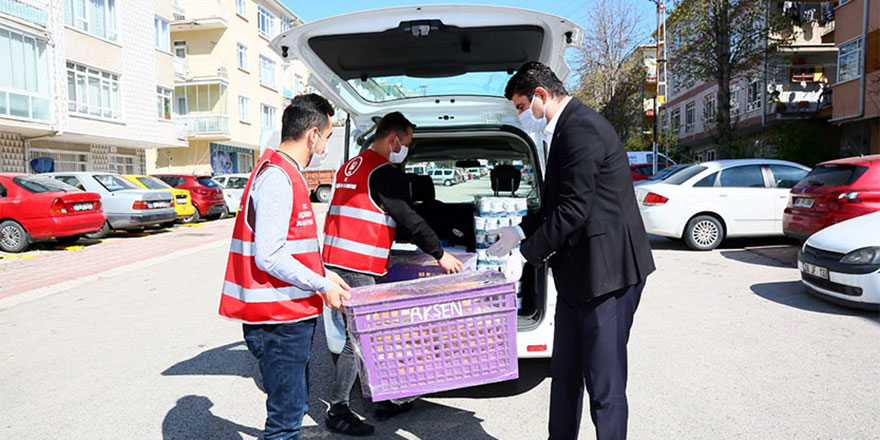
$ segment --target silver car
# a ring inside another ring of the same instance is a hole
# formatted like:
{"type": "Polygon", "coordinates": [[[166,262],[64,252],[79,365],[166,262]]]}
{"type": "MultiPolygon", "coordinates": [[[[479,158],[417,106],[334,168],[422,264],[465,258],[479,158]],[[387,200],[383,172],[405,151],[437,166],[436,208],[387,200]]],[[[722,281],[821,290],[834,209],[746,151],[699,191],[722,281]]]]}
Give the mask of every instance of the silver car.
{"type": "Polygon", "coordinates": [[[101,230],[93,234],[85,235],[89,238],[105,238],[111,229],[118,230],[138,229],[159,224],[174,222],[177,219],[171,192],[140,189],[118,174],[105,172],[56,172],[45,174],[79,189],[100,194],[102,207],[108,221],[101,230]]]}

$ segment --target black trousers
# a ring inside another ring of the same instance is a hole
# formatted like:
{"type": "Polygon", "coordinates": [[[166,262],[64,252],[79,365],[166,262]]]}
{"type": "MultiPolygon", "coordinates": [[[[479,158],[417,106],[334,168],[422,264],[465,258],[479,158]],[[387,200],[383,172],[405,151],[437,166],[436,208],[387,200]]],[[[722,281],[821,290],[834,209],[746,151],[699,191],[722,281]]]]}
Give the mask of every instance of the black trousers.
{"type": "Polygon", "coordinates": [[[549,430],[551,440],[576,440],[580,427],[584,389],[588,391],[591,416],[596,429],[596,435],[598,440],[625,439],[627,431],[628,407],[626,393],[627,369],[627,345],[634,314],[638,306],[645,284],[644,280],[638,284],[604,295],[584,304],[574,304],[560,296],[556,306],[554,345],[551,364],[552,375],[549,430]]]}

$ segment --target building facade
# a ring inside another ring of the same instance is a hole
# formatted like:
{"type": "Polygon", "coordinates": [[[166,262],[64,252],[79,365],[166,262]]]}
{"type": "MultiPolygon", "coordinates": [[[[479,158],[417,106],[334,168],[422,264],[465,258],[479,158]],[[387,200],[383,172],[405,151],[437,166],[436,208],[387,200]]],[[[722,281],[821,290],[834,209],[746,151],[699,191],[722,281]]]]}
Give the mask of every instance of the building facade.
{"type": "Polygon", "coordinates": [[[145,153],[148,149],[183,146],[185,142],[179,136],[173,119],[159,111],[162,100],[161,92],[174,86],[172,58],[156,30],[159,17],[172,17],[172,1],[139,2],[127,0],[0,0],[0,60],[5,60],[0,66],[0,172],[36,172],[49,170],[32,168],[31,160],[50,157],[55,171],[112,171],[138,173],[146,171],[145,153]]]}
{"type": "Polygon", "coordinates": [[[880,154],[880,0],[841,0],[835,11],[835,27],[825,38],[834,43],[839,50],[837,62],[838,81],[833,85],[834,97],[834,105],[832,123],[839,124],[841,128],[840,148],[847,155],[872,154],[880,154]]]}
{"type": "Polygon", "coordinates": [[[172,90],[167,91],[173,101],[169,111],[187,142],[181,147],[157,148],[147,154],[147,168],[152,172],[220,174],[251,171],[259,153],[262,132],[280,129],[281,116],[290,98],[307,91],[308,71],[300,62],[284,62],[267,45],[279,34],[303,22],[278,0],[174,0],[174,18],[168,22],[175,80],[172,90]]]}
{"type": "MultiPolygon", "coordinates": [[[[735,72],[731,84],[731,116],[736,122],[738,132],[746,138],[749,145],[749,154],[760,157],[773,157],[777,146],[763,136],[768,130],[792,121],[807,121],[827,125],[831,131],[836,131],[828,123],[832,113],[832,86],[837,83],[837,49],[832,42],[824,41],[822,37],[834,28],[833,15],[829,15],[828,5],[833,2],[805,1],[772,3],[776,9],[770,13],[790,14],[788,9],[793,5],[799,16],[793,18],[791,34],[786,36],[791,44],[781,48],[763,64],[747,72],[735,72]]],[[[664,110],[670,135],[677,136],[679,149],[687,160],[699,162],[723,158],[713,142],[714,120],[717,113],[718,99],[718,86],[716,81],[694,81],[677,71],[674,64],[676,50],[681,46],[680,40],[688,36],[671,32],[668,98],[664,110]]]]}

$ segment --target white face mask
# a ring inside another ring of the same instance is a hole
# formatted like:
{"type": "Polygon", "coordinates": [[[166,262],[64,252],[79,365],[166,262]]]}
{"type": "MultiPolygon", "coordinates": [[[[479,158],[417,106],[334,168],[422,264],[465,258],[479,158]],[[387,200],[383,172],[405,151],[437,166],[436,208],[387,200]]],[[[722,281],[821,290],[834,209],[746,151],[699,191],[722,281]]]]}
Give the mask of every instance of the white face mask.
{"type": "Polygon", "coordinates": [[[548,123],[544,117],[540,118],[534,117],[533,108],[536,97],[533,97],[530,103],[530,107],[518,115],[524,130],[534,133],[541,133],[547,125],[548,123]]]}
{"type": "Polygon", "coordinates": [[[405,159],[407,155],[408,151],[408,147],[400,143],[400,149],[397,153],[392,151],[389,155],[389,160],[391,163],[398,164],[402,163],[405,159]]]}
{"type": "Polygon", "coordinates": [[[312,155],[306,168],[311,169],[317,168],[324,164],[327,158],[328,154],[328,148],[322,136],[318,135],[318,136],[325,144],[324,150],[322,154],[317,154],[315,149],[316,148],[312,147],[312,155]]]}

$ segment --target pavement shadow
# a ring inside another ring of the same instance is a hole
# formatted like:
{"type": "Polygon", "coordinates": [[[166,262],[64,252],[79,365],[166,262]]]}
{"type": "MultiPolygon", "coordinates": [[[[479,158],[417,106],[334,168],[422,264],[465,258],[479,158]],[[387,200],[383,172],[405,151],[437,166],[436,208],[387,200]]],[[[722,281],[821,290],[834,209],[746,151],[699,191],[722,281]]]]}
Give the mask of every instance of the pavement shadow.
{"type": "Polygon", "coordinates": [[[199,440],[203,439],[224,440],[243,440],[242,434],[258,438],[262,433],[261,429],[241,425],[214,415],[210,410],[214,403],[206,397],[197,395],[188,395],[180,398],[172,409],[166,415],[162,424],[163,440],[199,440]]]}
{"type": "Polygon", "coordinates": [[[258,388],[263,392],[262,379],[257,360],[248,350],[244,340],[204,351],[192,358],[180,362],[170,367],[161,373],[164,376],[183,376],[216,375],[235,376],[253,379],[258,388]]]}
{"type": "Polygon", "coordinates": [[[507,381],[431,394],[430,397],[471,398],[487,398],[510,397],[525,393],[536,387],[551,376],[550,359],[521,359],[519,363],[519,379],[507,381]]]}
{"type": "Polygon", "coordinates": [[[772,267],[787,268],[796,267],[796,260],[794,266],[776,260],[767,255],[763,255],[757,252],[749,250],[726,250],[719,252],[722,256],[728,259],[739,262],[744,263],[762,266],[772,267]]]}
{"type": "Polygon", "coordinates": [[[880,315],[876,312],[848,308],[816,297],[808,292],[800,281],[788,281],[756,284],[751,286],[752,292],[763,298],[776,303],[806,311],[828,314],[847,316],[858,316],[880,324],[880,315]]]}

